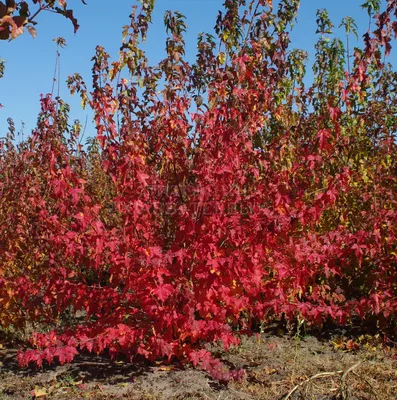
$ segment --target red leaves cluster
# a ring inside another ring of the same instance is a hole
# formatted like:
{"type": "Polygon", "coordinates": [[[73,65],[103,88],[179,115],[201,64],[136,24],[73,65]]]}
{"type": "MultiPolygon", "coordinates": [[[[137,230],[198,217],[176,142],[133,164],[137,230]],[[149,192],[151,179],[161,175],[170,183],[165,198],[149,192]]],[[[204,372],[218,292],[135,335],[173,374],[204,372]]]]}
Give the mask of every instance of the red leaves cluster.
{"type": "MultiPolygon", "coordinates": [[[[79,148],[60,104],[44,96],[37,128],[30,139],[15,148],[10,138],[2,144],[0,162],[1,253],[0,258],[0,324],[22,326],[31,321],[56,328],[48,334],[34,334],[32,348],[18,355],[21,365],[71,361],[78,351],[109,352],[112,357],[122,354],[130,358],[179,360],[196,364],[221,381],[242,377],[241,371],[231,372],[203,348],[206,342],[221,342],[226,348],[239,343],[240,333],[250,333],[257,322],[298,317],[314,325],[330,320],[344,324],[356,318],[368,319],[375,315],[379,322],[396,321],[396,254],[397,200],[395,160],[397,152],[393,134],[397,122],[389,121],[388,127],[380,127],[379,98],[366,100],[366,115],[356,111],[366,89],[357,75],[354,79],[361,93],[352,90],[350,80],[331,98],[322,97],[322,87],[303,88],[285,97],[289,64],[285,32],[279,32],[271,49],[254,36],[236,49],[233,40],[223,39],[231,61],[219,60],[210,42],[201,42],[197,65],[192,66],[183,60],[182,25],[177,14],[172,21],[167,58],[154,69],[136,46],[139,35],[144,37],[150,16],[143,11],[132,22],[121,50],[120,61],[109,66],[109,55],[99,46],[93,62],[93,89],[90,94],[77,74],[68,83],[94,111],[98,137],[85,152],[79,148]],[[208,100],[191,113],[191,100],[204,87],[208,100]],[[114,81],[122,68],[128,68],[134,79],[114,81]],[[158,97],[157,85],[161,76],[165,79],[164,99],[158,97]],[[74,317],[75,325],[61,324],[74,317]],[[142,94],[136,93],[143,80],[142,94]],[[178,57],[171,56],[177,46],[178,57]]],[[[266,26],[249,24],[259,36],[266,34],[266,26]]],[[[230,29],[233,12],[221,19],[230,29]]],[[[382,105],[385,111],[394,107],[386,97],[382,105]]],[[[279,14],[286,24],[291,17],[286,10],[279,14]]]]}

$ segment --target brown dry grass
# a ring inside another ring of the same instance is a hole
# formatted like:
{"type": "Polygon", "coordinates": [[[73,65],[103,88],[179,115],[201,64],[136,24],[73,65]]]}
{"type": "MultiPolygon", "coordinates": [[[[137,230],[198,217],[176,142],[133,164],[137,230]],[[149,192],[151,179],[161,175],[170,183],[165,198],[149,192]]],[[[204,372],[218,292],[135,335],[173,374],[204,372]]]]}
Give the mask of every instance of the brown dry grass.
{"type": "Polygon", "coordinates": [[[49,400],[54,399],[71,400],[75,399],[186,400],[225,400],[242,399],[282,400],[290,393],[289,399],[326,400],[397,400],[397,351],[381,344],[377,338],[363,337],[352,343],[343,338],[325,341],[319,340],[311,336],[305,338],[278,336],[269,334],[256,337],[244,338],[241,345],[224,354],[216,348],[212,348],[232,367],[246,369],[246,376],[242,382],[225,385],[220,385],[212,380],[203,372],[189,368],[180,370],[175,366],[154,365],[150,366],[136,366],[121,362],[110,362],[107,358],[88,355],[82,355],[73,364],[66,366],[47,367],[39,371],[32,369],[18,370],[15,360],[15,349],[0,349],[0,400],[16,400],[34,398],[32,391],[36,390],[37,398],[49,400]]]}

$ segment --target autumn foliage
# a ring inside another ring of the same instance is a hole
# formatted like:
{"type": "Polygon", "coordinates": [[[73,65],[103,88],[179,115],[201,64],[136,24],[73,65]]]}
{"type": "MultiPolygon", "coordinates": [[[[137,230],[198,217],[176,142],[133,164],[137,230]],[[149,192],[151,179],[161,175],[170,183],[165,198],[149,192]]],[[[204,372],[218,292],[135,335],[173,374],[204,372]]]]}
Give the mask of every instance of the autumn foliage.
{"type": "MultiPolygon", "coordinates": [[[[74,15],[73,10],[69,9],[66,0],[34,0],[28,1],[6,0],[4,1],[0,1],[0,40],[12,40],[24,33],[25,29],[34,37],[36,37],[36,28],[38,15],[43,12],[49,12],[61,15],[68,19],[72,22],[75,32],[78,30],[79,26],[78,22],[74,15]]],[[[81,0],[82,3],[86,4],[84,0],[81,0]]]]}
{"type": "MultiPolygon", "coordinates": [[[[176,360],[197,365],[222,382],[241,376],[242,371],[230,371],[205,348],[206,343],[221,342],[225,348],[238,344],[241,333],[250,333],[273,320],[302,321],[309,325],[366,323],[396,334],[397,290],[397,153],[395,133],[397,129],[397,75],[386,61],[396,29],[397,0],[389,0],[385,11],[376,10],[373,2],[365,3],[373,26],[364,36],[363,47],[353,49],[332,34],[332,24],[325,10],[317,12],[318,34],[312,83],[308,84],[306,52],[290,48],[290,32],[298,10],[299,0],[282,0],[274,11],[269,1],[226,0],[215,26],[216,38],[206,33],[199,36],[197,57],[194,64],[185,61],[184,16],[168,11],[164,19],[167,33],[166,56],[158,65],[150,66],[142,48],[155,0],[133,9],[130,25],[124,28],[119,60],[112,61],[106,50],[98,46],[93,61],[92,89],[76,74],[68,79],[69,90],[80,95],[83,105],[93,109],[97,134],[86,147],[80,144],[81,125],[68,121],[68,107],[60,100],[43,95],[37,127],[28,139],[15,145],[13,125],[0,147],[0,326],[17,331],[35,327],[30,349],[19,352],[20,365],[71,362],[80,351],[126,355],[131,360],[176,360]]],[[[347,38],[355,30],[354,21],[344,20],[347,38]]]]}

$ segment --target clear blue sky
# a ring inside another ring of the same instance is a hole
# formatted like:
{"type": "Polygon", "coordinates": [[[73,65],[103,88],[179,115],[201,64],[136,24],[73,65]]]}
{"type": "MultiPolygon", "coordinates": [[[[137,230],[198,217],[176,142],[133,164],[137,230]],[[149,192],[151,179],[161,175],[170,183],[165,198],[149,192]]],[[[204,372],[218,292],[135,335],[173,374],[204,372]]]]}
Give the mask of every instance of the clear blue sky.
{"type": "MultiPolygon", "coordinates": [[[[90,112],[81,110],[77,96],[69,97],[65,82],[68,75],[78,71],[89,84],[91,77],[91,60],[96,45],[102,45],[115,59],[121,42],[121,29],[123,25],[128,24],[131,5],[136,4],[135,0],[86,0],[88,5],[84,6],[79,0],[68,0],[69,7],[73,8],[81,26],[78,32],[74,36],[72,24],[61,16],[45,13],[39,15],[37,29],[38,33],[36,39],[31,38],[27,32],[12,42],[0,41],[0,58],[6,60],[6,72],[4,78],[0,80],[0,101],[4,106],[0,111],[0,138],[7,132],[7,117],[13,118],[17,129],[21,128],[21,121],[25,123],[25,135],[34,127],[38,112],[40,95],[51,91],[55,62],[56,46],[52,38],[60,36],[66,39],[67,47],[61,51],[61,97],[72,106],[71,116],[72,120],[78,118],[83,123],[88,116],[88,127],[85,137],[94,135],[90,112]]],[[[211,32],[215,23],[218,10],[222,8],[223,0],[157,0],[152,24],[150,28],[146,48],[149,60],[155,62],[164,58],[165,38],[165,30],[163,24],[163,15],[166,10],[179,11],[187,17],[188,31],[186,37],[188,59],[193,60],[196,53],[196,40],[199,32],[211,32]]],[[[313,54],[313,46],[316,40],[315,14],[317,9],[326,7],[336,27],[344,16],[353,16],[359,28],[359,35],[364,34],[368,26],[368,18],[366,12],[359,7],[365,0],[302,0],[297,24],[292,36],[292,47],[301,48],[313,54]]],[[[397,48],[395,53],[389,58],[396,66],[397,48]]],[[[352,46],[357,45],[356,40],[352,39],[352,46]]]]}

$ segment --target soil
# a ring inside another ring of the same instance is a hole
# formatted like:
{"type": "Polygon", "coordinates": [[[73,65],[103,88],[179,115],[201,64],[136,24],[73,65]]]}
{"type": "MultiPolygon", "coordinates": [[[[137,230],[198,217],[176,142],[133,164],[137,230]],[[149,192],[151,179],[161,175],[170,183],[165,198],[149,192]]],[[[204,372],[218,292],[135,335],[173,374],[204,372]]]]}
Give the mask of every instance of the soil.
{"type": "Polygon", "coordinates": [[[205,372],[191,368],[183,368],[173,364],[135,365],[121,361],[111,361],[107,358],[88,354],[79,355],[71,365],[47,366],[40,370],[32,368],[20,369],[16,361],[17,349],[2,345],[0,349],[0,400],[42,399],[46,400],[57,399],[71,400],[75,399],[186,400],[208,399],[213,400],[248,400],[252,399],[279,400],[284,399],[341,400],[397,400],[397,350],[382,343],[378,336],[362,336],[350,341],[344,337],[321,340],[311,336],[301,337],[279,336],[272,333],[243,338],[241,345],[223,353],[215,346],[210,349],[232,368],[243,368],[247,374],[242,381],[223,385],[211,379],[205,372]]]}

